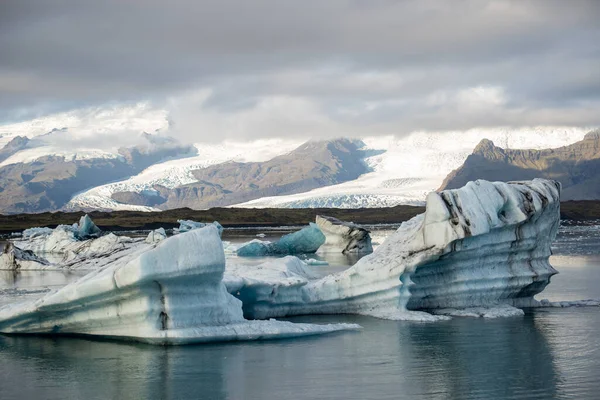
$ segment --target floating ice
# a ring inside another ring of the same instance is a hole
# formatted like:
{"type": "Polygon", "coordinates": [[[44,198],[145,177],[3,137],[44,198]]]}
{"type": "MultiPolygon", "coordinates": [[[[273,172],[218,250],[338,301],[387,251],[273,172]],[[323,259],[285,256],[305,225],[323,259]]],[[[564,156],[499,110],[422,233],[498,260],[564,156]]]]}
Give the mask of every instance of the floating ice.
{"type": "Polygon", "coordinates": [[[44,269],[75,269],[94,269],[111,262],[128,253],[141,243],[143,244],[143,239],[134,239],[124,236],[118,236],[110,233],[100,237],[81,240],[78,236],[78,231],[71,226],[62,225],[54,229],[50,235],[40,236],[34,236],[28,239],[17,240],[13,243],[21,249],[30,251],[37,255],[46,258],[51,264],[44,269]]]}
{"type": "Polygon", "coordinates": [[[33,270],[44,269],[48,267],[49,263],[48,261],[35,255],[32,251],[20,249],[10,242],[8,242],[0,256],[0,270],[11,270],[15,271],[22,270],[33,270]]]}
{"type": "Polygon", "coordinates": [[[79,222],[77,226],[73,227],[77,229],[76,234],[79,239],[85,239],[93,237],[97,237],[102,231],[98,228],[87,214],[85,215],[81,217],[79,222]]]}
{"type": "MultiPolygon", "coordinates": [[[[177,221],[180,225],[179,228],[174,228],[174,233],[182,233],[187,232],[194,229],[202,228],[210,224],[206,223],[198,222],[190,220],[179,220],[177,221]]],[[[219,222],[215,221],[211,224],[218,228],[219,235],[222,235],[223,229],[222,225],[219,222]]]]}
{"type": "Polygon", "coordinates": [[[600,300],[596,299],[592,299],[569,301],[557,301],[553,302],[546,299],[544,299],[538,302],[533,302],[527,306],[529,307],[542,308],[547,307],[556,308],[579,307],[591,307],[600,306],[600,300]]]}
{"type": "Polygon", "coordinates": [[[321,266],[325,266],[330,264],[326,261],[309,258],[310,259],[302,260],[308,265],[321,266]]]}
{"type": "Polygon", "coordinates": [[[167,236],[165,231],[164,228],[160,228],[155,230],[151,231],[145,240],[146,243],[154,244],[159,242],[162,240],[166,239],[167,236]]]}
{"type": "Polygon", "coordinates": [[[317,215],[316,219],[316,223],[326,236],[326,245],[334,247],[344,253],[353,253],[364,254],[371,253],[373,250],[369,231],[353,223],[345,222],[333,217],[323,216],[317,215]]]}
{"type": "Polygon", "coordinates": [[[33,227],[35,228],[30,228],[23,231],[22,234],[22,238],[27,239],[31,239],[40,236],[45,236],[50,235],[53,231],[53,229],[46,227],[33,227]]]}
{"type": "Polygon", "coordinates": [[[227,271],[226,282],[237,282],[230,291],[243,300],[244,314],[249,317],[260,318],[306,314],[335,314],[344,313],[363,314],[392,319],[414,318],[435,319],[432,315],[420,312],[418,316],[411,314],[410,310],[494,308],[500,306],[525,306],[533,301],[533,296],[542,291],[556,272],[549,263],[550,245],[558,230],[560,185],[555,181],[536,179],[532,181],[507,183],[480,181],[470,182],[463,188],[428,194],[426,212],[406,222],[373,253],[363,258],[348,270],[319,279],[309,279],[303,271],[285,269],[289,275],[279,281],[280,269],[287,267],[276,262],[255,267],[251,266],[227,271]]]}
{"type": "Polygon", "coordinates": [[[133,252],[83,277],[77,281],[34,301],[8,305],[0,309],[0,333],[82,334],[141,341],[156,344],[178,344],[233,340],[254,340],[311,335],[360,328],[354,324],[314,325],[275,321],[246,321],[242,314],[241,302],[227,292],[222,281],[225,264],[225,258],[218,230],[214,225],[164,239],[155,246],[141,245],[133,252]]]}
{"type": "Polygon", "coordinates": [[[272,243],[267,241],[253,240],[243,245],[237,249],[237,255],[242,257],[253,256],[293,255],[307,253],[314,253],[318,250],[320,246],[324,244],[326,239],[324,235],[316,224],[311,223],[309,226],[304,228],[299,231],[283,236],[279,241],[272,243]]]}

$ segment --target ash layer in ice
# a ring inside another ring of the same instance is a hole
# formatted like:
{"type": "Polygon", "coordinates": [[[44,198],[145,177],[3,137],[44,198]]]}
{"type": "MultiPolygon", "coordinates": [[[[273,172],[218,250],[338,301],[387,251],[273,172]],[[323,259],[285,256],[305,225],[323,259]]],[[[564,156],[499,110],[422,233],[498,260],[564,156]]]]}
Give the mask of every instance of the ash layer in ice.
{"type": "Polygon", "coordinates": [[[298,231],[284,236],[276,242],[272,243],[267,241],[254,240],[243,245],[237,249],[237,255],[242,257],[263,256],[279,256],[300,254],[309,253],[315,253],[325,242],[326,238],[320,228],[315,224],[311,223],[309,226],[298,231]]]}
{"type": "Polygon", "coordinates": [[[225,258],[218,230],[215,226],[208,226],[164,239],[154,246],[139,246],[137,250],[85,276],[77,281],[34,301],[8,305],[0,309],[0,332],[38,334],[82,334],[141,341],[156,344],[178,344],[236,340],[252,340],[304,336],[360,328],[353,324],[333,324],[329,325],[297,324],[280,321],[248,321],[243,318],[241,302],[227,292],[222,280],[225,267],[225,258]]]}
{"type": "Polygon", "coordinates": [[[459,309],[477,309],[479,315],[494,314],[481,311],[487,308],[502,308],[502,314],[508,315],[507,307],[526,306],[536,303],[533,296],[543,290],[556,272],[549,263],[550,247],[559,226],[560,183],[554,181],[537,179],[528,182],[494,183],[480,180],[468,183],[464,188],[430,193],[427,198],[426,212],[406,222],[373,253],[366,256],[348,270],[319,279],[312,279],[296,266],[289,271],[287,261],[281,259],[276,269],[273,263],[255,267],[249,266],[228,271],[225,278],[228,290],[243,300],[244,315],[253,318],[265,318],[304,314],[336,314],[343,313],[362,314],[389,319],[413,319],[430,320],[442,317],[414,310],[459,309]],[[256,274],[256,268],[262,268],[260,275],[256,274]]]}
{"type": "Polygon", "coordinates": [[[333,217],[317,215],[316,219],[316,223],[325,235],[326,239],[325,245],[333,247],[345,254],[349,253],[366,254],[371,253],[373,250],[369,231],[353,223],[345,222],[333,217]]]}

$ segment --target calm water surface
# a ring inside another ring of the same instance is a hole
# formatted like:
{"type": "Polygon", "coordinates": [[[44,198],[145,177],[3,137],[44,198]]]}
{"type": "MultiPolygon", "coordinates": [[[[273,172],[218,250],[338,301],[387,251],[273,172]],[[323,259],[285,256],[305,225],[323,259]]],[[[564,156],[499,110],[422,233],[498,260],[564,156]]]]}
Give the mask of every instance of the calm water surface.
{"type": "MultiPolygon", "coordinates": [[[[431,324],[387,321],[355,316],[315,316],[290,319],[305,322],[356,322],[365,328],[361,331],[302,339],[176,347],[164,347],[83,339],[0,336],[0,399],[352,399],[596,399],[600,398],[600,337],[600,307],[545,309],[528,311],[526,316],[493,320],[462,318],[431,324]]],[[[554,249],[553,264],[560,272],[540,297],[555,300],[573,300],[600,297],[600,228],[562,228],[554,249]]],[[[32,290],[47,286],[60,286],[77,277],[67,274],[32,273],[19,276],[0,274],[0,290],[32,290]]],[[[343,268],[343,261],[329,261],[336,268],[343,268]]]]}

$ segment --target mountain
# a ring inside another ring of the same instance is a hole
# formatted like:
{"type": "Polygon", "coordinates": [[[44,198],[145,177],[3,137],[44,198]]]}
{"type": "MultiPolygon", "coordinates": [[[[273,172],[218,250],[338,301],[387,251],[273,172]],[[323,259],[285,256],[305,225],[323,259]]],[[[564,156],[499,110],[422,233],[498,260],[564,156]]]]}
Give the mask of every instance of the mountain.
{"type": "Polygon", "coordinates": [[[29,142],[28,138],[24,136],[16,136],[8,142],[0,151],[0,163],[4,161],[20,151],[26,148],[29,142]]]}
{"type": "MultiPolygon", "coordinates": [[[[572,127],[490,128],[451,132],[415,132],[409,135],[364,137],[333,150],[326,147],[298,149],[304,141],[297,138],[259,139],[244,141],[227,140],[180,145],[167,135],[190,134],[178,131],[167,111],[157,109],[148,104],[83,109],[0,126],[0,213],[70,210],[122,210],[151,211],[183,206],[198,208],[228,205],[251,208],[303,208],[307,207],[366,208],[389,207],[401,204],[422,205],[428,192],[437,189],[451,171],[460,167],[482,139],[487,138],[503,148],[540,150],[561,147],[583,139],[586,130],[572,127]]],[[[198,137],[207,137],[207,133],[198,133],[198,137]]]]}
{"type": "MultiPolygon", "coordinates": [[[[56,211],[66,205],[76,193],[82,190],[136,174],[150,165],[166,158],[189,154],[196,149],[192,146],[181,145],[173,141],[157,143],[154,138],[142,136],[148,143],[118,150],[123,154],[106,157],[87,157],[79,158],[76,153],[71,157],[52,155],[44,155],[31,162],[16,162],[0,166],[0,213],[14,213],[56,211]]],[[[10,158],[21,150],[28,150],[29,139],[17,136],[5,145],[0,154],[8,155],[3,161],[10,158]]]]}
{"type": "MultiPolygon", "coordinates": [[[[583,138],[586,131],[575,128],[524,128],[520,129],[492,129],[457,132],[421,132],[405,136],[366,137],[361,139],[356,149],[357,155],[368,166],[368,171],[357,178],[315,187],[309,191],[304,186],[288,192],[281,190],[280,186],[257,193],[243,190],[238,197],[230,193],[219,200],[218,187],[204,184],[196,185],[199,179],[215,184],[215,180],[204,177],[200,170],[219,164],[218,169],[225,168],[227,163],[234,169],[240,167],[247,168],[246,163],[263,163],[294,150],[302,143],[292,140],[275,139],[244,142],[225,142],[218,144],[195,144],[199,155],[154,164],[140,173],[120,181],[96,187],[77,194],[66,206],[69,210],[88,210],[99,209],[148,211],[176,207],[185,197],[190,204],[195,204],[193,187],[204,191],[202,197],[206,204],[224,205],[236,200],[235,207],[262,208],[276,207],[281,208],[366,208],[389,207],[401,204],[423,205],[426,194],[438,188],[448,173],[463,163],[481,139],[487,137],[506,146],[517,148],[534,148],[539,149],[563,146],[583,138]],[[173,188],[178,194],[166,200],[173,188]],[[244,201],[247,197],[255,200],[244,201]]],[[[233,185],[224,189],[234,192],[244,188],[233,185]]],[[[226,171],[223,175],[230,175],[233,171],[226,171]]]]}
{"type": "Polygon", "coordinates": [[[483,179],[493,181],[504,181],[527,180],[537,177],[556,179],[563,185],[562,200],[585,200],[600,199],[600,130],[586,134],[583,140],[569,145],[554,149],[532,150],[523,150],[505,149],[497,146],[490,140],[482,140],[477,146],[461,167],[451,172],[441,185],[440,190],[457,188],[463,186],[466,182],[478,179],[483,179]]]}
{"type": "Polygon", "coordinates": [[[186,207],[198,209],[235,204],[262,197],[301,192],[355,179],[369,170],[363,161],[365,155],[360,149],[365,143],[344,139],[328,141],[309,141],[289,153],[275,157],[265,162],[228,162],[190,171],[196,181],[174,188],[157,185],[153,187],[154,191],[134,192],[130,191],[116,192],[111,195],[112,200],[128,204],[157,207],[163,209],[186,207]]]}

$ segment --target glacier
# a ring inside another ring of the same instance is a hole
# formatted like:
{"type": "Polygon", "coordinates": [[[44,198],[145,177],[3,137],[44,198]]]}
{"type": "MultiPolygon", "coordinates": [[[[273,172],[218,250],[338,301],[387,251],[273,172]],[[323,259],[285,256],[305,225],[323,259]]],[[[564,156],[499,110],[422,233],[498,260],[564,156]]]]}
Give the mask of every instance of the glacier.
{"type": "Polygon", "coordinates": [[[316,223],[325,235],[326,239],[325,245],[335,248],[342,252],[343,254],[350,253],[364,254],[371,253],[373,250],[369,231],[353,223],[345,222],[333,217],[316,215],[316,223]]]}
{"type": "Polygon", "coordinates": [[[558,230],[560,214],[560,184],[555,181],[536,179],[532,181],[510,183],[474,181],[459,189],[430,193],[427,198],[426,212],[406,222],[371,254],[364,257],[348,270],[313,280],[306,269],[285,259],[257,266],[237,267],[227,271],[225,281],[230,292],[242,300],[245,317],[260,319],[305,314],[361,314],[390,319],[434,320],[445,317],[426,312],[434,310],[463,309],[467,315],[518,315],[517,307],[527,307],[539,303],[532,297],[542,291],[557,272],[549,263],[550,246],[558,230]]]}
{"type": "Polygon", "coordinates": [[[217,226],[206,226],[162,240],[151,246],[138,246],[136,250],[64,287],[32,301],[6,305],[0,309],[0,332],[14,334],[88,335],[145,342],[159,345],[197,343],[217,341],[272,339],[320,334],[344,330],[355,330],[361,327],[355,324],[298,324],[282,321],[250,321],[243,319],[242,302],[228,293],[222,280],[225,267],[225,257],[217,226]]]}
{"type": "Polygon", "coordinates": [[[326,242],[326,237],[318,226],[311,222],[308,226],[298,231],[283,236],[278,241],[273,243],[256,239],[249,242],[241,246],[237,250],[237,255],[243,257],[269,256],[288,255],[307,253],[314,253],[326,242]]]}

